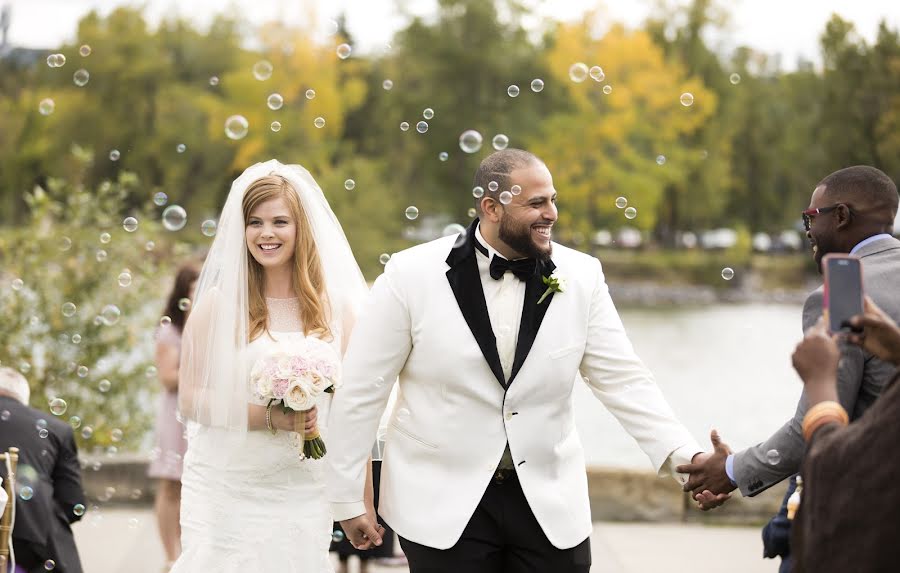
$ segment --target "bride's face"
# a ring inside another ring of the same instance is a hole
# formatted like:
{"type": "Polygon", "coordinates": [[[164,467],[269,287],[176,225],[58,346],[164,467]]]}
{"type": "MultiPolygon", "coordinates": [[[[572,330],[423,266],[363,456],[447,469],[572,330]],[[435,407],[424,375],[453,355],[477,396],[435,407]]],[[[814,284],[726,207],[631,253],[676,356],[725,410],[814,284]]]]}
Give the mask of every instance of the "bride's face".
{"type": "Polygon", "coordinates": [[[291,264],[293,260],[296,240],[297,224],[293,218],[285,200],[279,197],[261,203],[254,208],[249,215],[245,232],[247,247],[254,259],[265,268],[272,269],[291,264]]]}

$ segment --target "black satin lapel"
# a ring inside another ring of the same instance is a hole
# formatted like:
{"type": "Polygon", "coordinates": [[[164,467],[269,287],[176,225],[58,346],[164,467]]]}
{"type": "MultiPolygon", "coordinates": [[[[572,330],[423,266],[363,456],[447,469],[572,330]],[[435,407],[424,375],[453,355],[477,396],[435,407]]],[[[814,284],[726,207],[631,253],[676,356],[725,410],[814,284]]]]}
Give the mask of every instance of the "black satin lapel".
{"type": "Polygon", "coordinates": [[[505,386],[505,381],[496,345],[496,339],[491,326],[474,250],[474,230],[477,220],[469,228],[465,242],[454,247],[446,262],[452,266],[445,273],[464,318],[470,329],[486,361],[500,384],[505,386]]]}
{"type": "Polygon", "coordinates": [[[548,287],[542,281],[543,276],[550,276],[555,268],[555,264],[551,260],[542,264],[537,273],[527,283],[524,298],[524,302],[514,361],[509,382],[511,384],[524,363],[531,349],[545,315],[556,293],[550,293],[540,304],[536,304],[548,287]]]}

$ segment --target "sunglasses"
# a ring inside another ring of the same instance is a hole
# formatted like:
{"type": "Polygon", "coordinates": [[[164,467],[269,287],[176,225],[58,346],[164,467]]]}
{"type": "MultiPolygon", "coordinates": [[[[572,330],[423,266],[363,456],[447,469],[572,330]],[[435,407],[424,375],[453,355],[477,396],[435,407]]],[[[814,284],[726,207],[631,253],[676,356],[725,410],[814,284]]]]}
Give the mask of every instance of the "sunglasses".
{"type": "Polygon", "coordinates": [[[841,203],[828,207],[804,210],[801,214],[805,230],[809,231],[811,227],[812,217],[833,211],[842,205],[846,207],[852,216],[854,212],[848,205],[841,203]]]}

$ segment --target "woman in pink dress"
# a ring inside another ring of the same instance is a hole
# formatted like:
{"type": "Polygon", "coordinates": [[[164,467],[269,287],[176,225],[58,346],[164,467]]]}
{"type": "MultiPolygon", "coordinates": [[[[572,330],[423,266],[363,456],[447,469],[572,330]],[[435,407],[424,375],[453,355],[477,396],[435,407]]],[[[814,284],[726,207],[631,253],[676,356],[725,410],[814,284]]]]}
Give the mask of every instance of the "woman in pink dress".
{"type": "Polygon", "coordinates": [[[167,560],[166,571],[181,553],[179,516],[181,491],[182,459],[187,448],[183,424],[176,418],[178,383],[178,371],[180,359],[182,332],[189,310],[199,272],[193,264],[189,263],[179,268],[172,291],[169,296],[164,315],[156,335],[155,362],[162,389],[160,394],[156,422],[156,443],[148,472],[149,476],[158,480],[155,508],[159,531],[167,560]]]}

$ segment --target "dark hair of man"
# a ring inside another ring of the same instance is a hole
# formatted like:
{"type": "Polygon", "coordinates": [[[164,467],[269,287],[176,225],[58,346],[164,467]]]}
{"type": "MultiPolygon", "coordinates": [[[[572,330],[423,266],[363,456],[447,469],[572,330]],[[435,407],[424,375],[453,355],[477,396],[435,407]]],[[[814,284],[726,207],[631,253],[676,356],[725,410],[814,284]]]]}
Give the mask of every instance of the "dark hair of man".
{"type": "Polygon", "coordinates": [[[880,225],[892,225],[897,212],[900,199],[897,187],[890,177],[880,170],[871,166],[857,165],[839,170],[827,176],[818,184],[825,187],[824,196],[836,202],[846,202],[864,214],[864,219],[880,225]]]}
{"type": "MultiPolygon", "coordinates": [[[[509,191],[511,186],[510,181],[510,173],[517,169],[524,168],[536,163],[541,165],[542,161],[535,155],[525,150],[512,148],[508,148],[503,150],[494,152],[482,160],[475,174],[473,187],[478,186],[484,190],[484,196],[492,198],[499,201],[499,195],[504,191],[509,191]],[[496,191],[490,191],[489,184],[493,181],[498,184],[496,191]]],[[[481,198],[476,198],[476,209],[481,213],[481,198]]]]}

